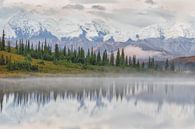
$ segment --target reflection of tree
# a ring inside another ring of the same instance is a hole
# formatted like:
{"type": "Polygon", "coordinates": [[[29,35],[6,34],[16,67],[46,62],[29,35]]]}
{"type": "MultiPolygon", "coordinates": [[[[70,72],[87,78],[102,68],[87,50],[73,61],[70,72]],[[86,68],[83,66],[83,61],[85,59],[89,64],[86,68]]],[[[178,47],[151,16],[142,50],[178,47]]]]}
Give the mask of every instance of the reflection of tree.
{"type": "Polygon", "coordinates": [[[132,99],[132,98],[136,100],[135,105],[137,105],[138,101],[141,100],[151,101],[155,101],[162,104],[162,100],[173,92],[175,86],[166,84],[159,86],[159,85],[152,82],[144,82],[140,81],[140,82],[133,81],[131,82],[126,82],[122,85],[120,85],[116,82],[108,87],[100,87],[78,88],[27,88],[21,87],[15,88],[11,87],[1,87],[0,90],[0,94],[1,112],[3,108],[3,104],[5,104],[10,100],[8,99],[13,98],[13,102],[15,106],[20,106],[31,105],[32,103],[36,103],[39,105],[44,105],[48,103],[52,100],[53,101],[63,100],[65,101],[69,99],[76,99],[80,104],[79,110],[86,107],[85,102],[86,98],[87,99],[91,101],[95,101],[96,103],[95,107],[104,107],[105,105],[104,101],[106,100],[111,103],[114,98],[117,101],[128,100],[132,99]]]}
{"type": "Polygon", "coordinates": [[[0,105],[1,105],[0,109],[2,112],[3,106],[3,96],[4,96],[2,91],[0,91],[0,105]]]}

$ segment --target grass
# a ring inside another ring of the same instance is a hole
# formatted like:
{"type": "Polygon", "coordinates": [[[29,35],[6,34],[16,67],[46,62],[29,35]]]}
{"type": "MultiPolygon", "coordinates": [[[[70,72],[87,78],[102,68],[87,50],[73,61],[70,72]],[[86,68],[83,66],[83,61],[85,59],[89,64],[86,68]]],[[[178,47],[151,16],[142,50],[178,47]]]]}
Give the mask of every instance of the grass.
{"type": "MultiPolygon", "coordinates": [[[[37,59],[32,59],[32,62],[30,62],[34,65],[38,65],[39,69],[39,73],[77,73],[84,72],[84,69],[82,69],[82,66],[78,64],[79,65],[70,63],[63,64],[63,63],[54,64],[53,62],[49,61],[45,61],[37,59]]],[[[3,75],[7,74],[8,75],[10,74],[18,76],[16,75],[20,74],[33,74],[35,73],[31,73],[22,71],[8,71],[6,67],[7,66],[0,66],[0,76],[3,75]]],[[[26,57],[12,53],[9,53],[4,51],[0,51],[0,55],[5,55],[3,56],[11,57],[11,60],[14,61],[24,61],[26,57]]]]}

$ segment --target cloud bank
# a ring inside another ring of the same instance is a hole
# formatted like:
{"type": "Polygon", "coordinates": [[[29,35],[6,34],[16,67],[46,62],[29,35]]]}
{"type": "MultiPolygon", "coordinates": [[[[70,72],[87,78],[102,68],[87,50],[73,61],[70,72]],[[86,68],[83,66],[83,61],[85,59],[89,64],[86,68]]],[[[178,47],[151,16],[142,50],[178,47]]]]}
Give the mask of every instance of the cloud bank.
{"type": "Polygon", "coordinates": [[[71,13],[73,11],[78,11],[78,14],[86,14],[90,16],[94,16],[113,20],[121,24],[125,24],[141,28],[141,27],[145,27],[149,25],[155,24],[159,24],[165,22],[187,22],[194,25],[195,17],[195,4],[194,0],[62,0],[32,0],[0,0],[0,23],[2,23],[5,18],[12,15],[18,11],[29,11],[38,13],[43,15],[52,16],[64,17],[67,13],[71,13]]]}

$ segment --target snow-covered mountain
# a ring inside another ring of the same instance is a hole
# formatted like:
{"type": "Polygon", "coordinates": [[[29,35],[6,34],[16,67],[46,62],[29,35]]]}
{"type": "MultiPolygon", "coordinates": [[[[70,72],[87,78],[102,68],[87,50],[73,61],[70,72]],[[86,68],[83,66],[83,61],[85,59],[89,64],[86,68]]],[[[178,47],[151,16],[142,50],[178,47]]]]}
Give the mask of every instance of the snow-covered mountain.
{"type": "Polygon", "coordinates": [[[135,40],[137,34],[139,37],[139,39],[156,38],[162,37],[167,38],[176,38],[180,37],[191,38],[195,38],[195,30],[190,24],[184,23],[169,23],[157,24],[149,26],[139,29],[132,28],[131,26],[126,26],[116,25],[119,24],[108,20],[108,21],[99,18],[89,18],[84,16],[75,18],[74,16],[70,16],[63,18],[57,19],[53,19],[49,17],[39,15],[39,14],[27,12],[19,12],[8,20],[8,22],[3,26],[5,27],[0,29],[5,29],[9,37],[14,38],[29,38],[34,37],[38,35],[42,32],[46,32],[50,33],[54,36],[60,40],[62,37],[71,38],[78,37],[82,32],[83,30],[86,31],[86,38],[89,40],[96,40],[97,37],[102,36],[104,41],[108,40],[113,37],[116,42],[122,42],[126,41],[130,38],[135,40]]]}
{"type": "Polygon", "coordinates": [[[140,29],[127,25],[126,26],[119,23],[113,21],[95,17],[87,16],[87,14],[79,15],[76,13],[68,14],[64,17],[60,17],[53,18],[41,15],[36,13],[26,12],[17,12],[16,14],[8,19],[4,26],[4,28],[0,28],[5,30],[7,38],[12,39],[28,39],[36,41],[41,40],[48,39],[48,41],[61,44],[62,46],[65,44],[70,47],[74,46],[75,47],[81,46],[86,49],[93,47],[97,50],[102,50],[106,49],[109,51],[114,51],[118,48],[126,48],[128,54],[128,50],[132,50],[132,46],[136,48],[143,51],[141,53],[149,52],[160,53],[160,55],[164,54],[176,56],[185,55],[195,55],[195,30],[190,24],[184,23],[166,23],[153,25],[145,27],[140,29]]]}
{"type": "Polygon", "coordinates": [[[168,38],[166,39],[171,38],[177,38],[181,37],[188,38],[195,38],[195,29],[193,29],[193,28],[190,24],[184,23],[174,23],[176,24],[170,23],[166,23],[162,24],[157,24],[146,27],[142,29],[138,32],[138,34],[140,37],[140,39],[155,38],[168,38]]]}

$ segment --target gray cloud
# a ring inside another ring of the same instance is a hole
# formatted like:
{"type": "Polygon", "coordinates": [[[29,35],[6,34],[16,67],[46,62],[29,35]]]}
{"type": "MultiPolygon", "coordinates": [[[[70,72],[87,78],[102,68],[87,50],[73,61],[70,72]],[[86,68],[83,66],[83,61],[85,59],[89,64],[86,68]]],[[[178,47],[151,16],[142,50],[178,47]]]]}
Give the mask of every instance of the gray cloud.
{"type": "MultiPolygon", "coordinates": [[[[74,11],[74,13],[78,13],[79,16],[87,13],[91,13],[92,18],[106,19],[123,24],[128,24],[133,25],[137,27],[144,27],[149,25],[161,23],[169,21],[174,22],[188,22],[195,24],[195,12],[194,8],[195,4],[194,0],[186,0],[188,1],[180,0],[54,0],[43,0],[39,1],[35,0],[34,1],[20,0],[0,0],[0,20],[3,21],[10,16],[21,10],[30,11],[53,18],[64,16],[70,14],[74,11]]],[[[0,24],[4,24],[1,21],[0,24]]],[[[73,17],[75,16],[70,15],[73,17]]]]}
{"type": "Polygon", "coordinates": [[[71,5],[73,4],[69,4],[61,8],[64,9],[72,9],[83,10],[85,7],[83,5],[79,4],[71,5]]]}
{"type": "Polygon", "coordinates": [[[140,28],[148,26],[154,24],[160,23],[166,21],[166,19],[170,18],[174,18],[174,16],[170,15],[168,15],[168,12],[162,13],[164,12],[159,12],[156,10],[145,10],[142,12],[138,11],[140,10],[132,9],[123,9],[119,10],[115,10],[111,13],[95,11],[92,11],[88,12],[90,13],[97,16],[101,17],[105,19],[108,19],[116,21],[123,24],[126,24],[138,27],[140,28]]]}
{"type": "Polygon", "coordinates": [[[174,12],[171,12],[167,10],[163,10],[153,9],[149,9],[147,12],[147,13],[155,16],[162,17],[162,18],[171,20],[175,19],[175,17],[174,12]]]}
{"type": "Polygon", "coordinates": [[[90,4],[99,3],[115,3],[118,1],[116,0],[70,0],[77,3],[85,3],[89,4],[90,2],[90,4]]]}
{"type": "Polygon", "coordinates": [[[19,9],[15,8],[2,7],[1,9],[0,7],[0,19],[3,18],[7,18],[19,9]],[[6,14],[6,15],[5,16],[5,14],[6,14]]]}
{"type": "Polygon", "coordinates": [[[156,3],[152,0],[145,0],[145,3],[149,4],[153,4],[152,5],[156,3]]]}
{"type": "Polygon", "coordinates": [[[93,4],[92,9],[101,10],[102,11],[107,9],[103,6],[99,5],[94,5],[93,4]]]}
{"type": "Polygon", "coordinates": [[[4,0],[0,0],[0,8],[3,4],[4,0]]]}

